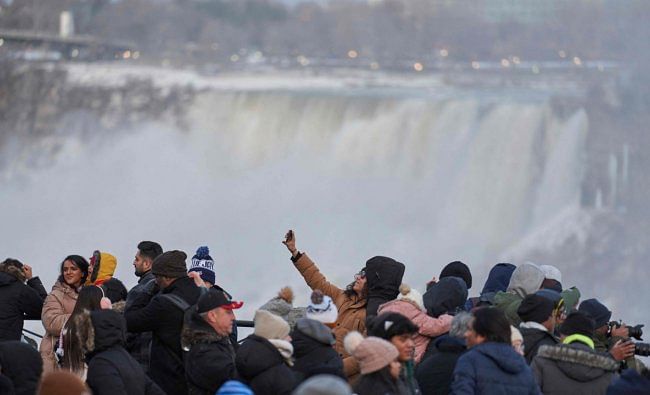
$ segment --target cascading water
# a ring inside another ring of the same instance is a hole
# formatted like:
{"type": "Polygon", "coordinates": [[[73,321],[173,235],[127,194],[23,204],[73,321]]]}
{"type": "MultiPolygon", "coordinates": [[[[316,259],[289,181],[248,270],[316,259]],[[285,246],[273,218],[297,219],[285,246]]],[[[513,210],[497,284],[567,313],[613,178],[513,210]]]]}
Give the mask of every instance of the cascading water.
{"type": "Polygon", "coordinates": [[[297,303],[305,303],[307,292],[280,242],[287,228],[296,229],[299,248],[308,251],[332,280],[343,287],[365,260],[374,255],[391,255],[407,264],[406,281],[420,288],[448,262],[460,258],[472,267],[480,283],[493,263],[510,247],[560,213],[578,207],[588,125],[584,111],[578,109],[563,118],[554,113],[547,97],[493,99],[480,93],[443,96],[414,95],[410,89],[397,94],[357,88],[353,94],[345,90],[207,90],[195,96],[184,115],[186,127],[180,129],[165,120],[147,119],[120,133],[88,137],[58,131],[57,141],[62,144],[50,166],[24,170],[21,176],[4,177],[0,214],[5,226],[0,250],[34,265],[48,287],[53,283],[61,259],[72,252],[89,256],[95,248],[111,252],[119,258],[117,275],[129,286],[136,282],[130,265],[138,241],[148,239],[159,241],[165,249],[184,249],[190,257],[198,246],[208,244],[216,261],[217,282],[249,304],[243,315],[252,315],[252,309],[284,285],[293,285],[299,296],[297,303]]]}

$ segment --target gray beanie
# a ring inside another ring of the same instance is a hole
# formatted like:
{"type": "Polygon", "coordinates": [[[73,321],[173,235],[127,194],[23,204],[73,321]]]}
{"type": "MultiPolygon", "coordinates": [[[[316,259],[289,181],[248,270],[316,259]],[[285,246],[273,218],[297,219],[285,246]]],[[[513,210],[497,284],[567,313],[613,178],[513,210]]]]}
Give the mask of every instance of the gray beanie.
{"type": "Polygon", "coordinates": [[[293,395],[353,395],[349,385],[342,378],[331,375],[321,374],[323,375],[317,375],[310,378],[303,382],[293,393],[293,395]]]}
{"type": "Polygon", "coordinates": [[[152,267],[152,274],[156,276],[163,276],[173,278],[179,278],[187,275],[187,269],[185,259],[186,261],[187,256],[185,252],[177,250],[165,252],[157,257],[153,262],[152,267]]]}

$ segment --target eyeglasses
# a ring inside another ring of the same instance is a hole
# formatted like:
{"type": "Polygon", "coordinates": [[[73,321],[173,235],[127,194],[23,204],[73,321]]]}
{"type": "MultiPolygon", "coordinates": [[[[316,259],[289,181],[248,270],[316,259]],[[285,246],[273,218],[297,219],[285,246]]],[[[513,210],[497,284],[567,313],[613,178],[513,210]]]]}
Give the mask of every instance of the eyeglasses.
{"type": "Polygon", "coordinates": [[[358,279],[362,279],[366,277],[366,273],[365,270],[361,270],[361,271],[355,274],[354,276],[355,280],[358,279]]]}

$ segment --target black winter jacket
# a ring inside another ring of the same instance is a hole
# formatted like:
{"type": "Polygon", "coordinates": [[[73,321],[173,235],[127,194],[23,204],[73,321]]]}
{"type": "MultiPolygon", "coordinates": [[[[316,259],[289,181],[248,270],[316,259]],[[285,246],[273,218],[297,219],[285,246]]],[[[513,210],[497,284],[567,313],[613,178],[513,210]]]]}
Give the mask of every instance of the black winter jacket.
{"type": "Polygon", "coordinates": [[[185,324],[182,334],[182,341],[183,349],[188,351],[185,356],[185,372],[188,385],[188,394],[193,395],[213,395],[227,381],[235,378],[236,373],[235,366],[235,351],[229,336],[220,336],[192,309],[186,313],[185,324]]]}
{"type": "Polygon", "coordinates": [[[9,388],[13,387],[13,392],[4,388],[4,392],[0,391],[3,394],[7,393],[19,395],[32,395],[36,392],[39,380],[42,373],[43,362],[39,352],[27,344],[17,341],[6,341],[0,343],[0,367],[2,371],[2,375],[11,381],[11,385],[9,388]]]}
{"type": "Polygon", "coordinates": [[[94,342],[90,344],[86,357],[88,366],[87,377],[87,383],[95,395],[138,395],[142,394],[153,395],[164,395],[163,391],[145,374],[139,363],[132,358],[124,348],[125,340],[125,323],[123,317],[117,312],[110,310],[97,310],[90,313],[90,319],[94,332],[94,342]]]}
{"type": "Polygon", "coordinates": [[[278,395],[291,394],[297,383],[293,371],[288,367],[279,351],[266,339],[256,335],[250,335],[241,345],[238,350],[236,356],[236,366],[240,379],[250,386],[256,395],[278,395]]]}
{"type": "Polygon", "coordinates": [[[530,365],[537,354],[539,347],[546,345],[552,346],[558,344],[559,340],[546,331],[533,328],[519,328],[524,340],[524,355],[526,362],[530,365]]]}
{"type": "Polygon", "coordinates": [[[0,265],[0,341],[11,340],[20,340],[25,319],[36,319],[40,320],[44,300],[47,296],[47,293],[38,277],[34,277],[27,281],[26,285],[23,283],[25,279],[24,274],[20,269],[12,265],[0,265]]]}
{"type": "Polygon", "coordinates": [[[448,335],[444,335],[435,340],[435,345],[436,353],[429,358],[425,359],[417,366],[416,373],[416,377],[423,395],[443,395],[449,393],[453,377],[453,373],[457,360],[466,350],[465,342],[461,339],[456,338],[448,335]]]}
{"type": "Polygon", "coordinates": [[[393,379],[386,367],[378,371],[365,375],[361,375],[354,387],[355,394],[362,395],[407,395],[409,394],[408,390],[402,381],[393,379]]]}
{"type": "Polygon", "coordinates": [[[366,319],[368,320],[377,315],[377,311],[380,305],[395,299],[399,293],[399,288],[401,284],[405,269],[404,264],[388,257],[376,256],[367,261],[365,269],[366,273],[368,293],[366,311],[366,319]]]}
{"type": "Polygon", "coordinates": [[[294,357],[295,359],[293,369],[296,374],[298,381],[303,381],[315,375],[322,374],[328,374],[337,376],[346,379],[343,370],[343,363],[341,358],[334,349],[331,342],[325,341],[319,341],[305,334],[299,330],[294,330],[291,336],[291,341],[294,348],[294,357]]]}
{"type": "MultiPolygon", "coordinates": [[[[133,333],[128,331],[126,339],[126,349],[141,365],[146,372],[149,373],[150,349],[152,341],[152,332],[133,333]]],[[[155,277],[150,270],[138,280],[138,284],[133,287],[127,294],[125,310],[129,310],[143,293],[145,297],[153,297],[157,288],[155,282],[155,277]]]]}
{"type": "Polygon", "coordinates": [[[182,353],[180,341],[185,312],[162,295],[167,294],[175,294],[182,298],[190,305],[196,304],[201,292],[200,290],[188,276],[176,279],[173,283],[151,299],[150,295],[142,294],[137,297],[125,312],[127,328],[130,332],[152,332],[153,336],[151,350],[150,376],[166,393],[177,395],[187,394],[187,387],[182,353]]]}

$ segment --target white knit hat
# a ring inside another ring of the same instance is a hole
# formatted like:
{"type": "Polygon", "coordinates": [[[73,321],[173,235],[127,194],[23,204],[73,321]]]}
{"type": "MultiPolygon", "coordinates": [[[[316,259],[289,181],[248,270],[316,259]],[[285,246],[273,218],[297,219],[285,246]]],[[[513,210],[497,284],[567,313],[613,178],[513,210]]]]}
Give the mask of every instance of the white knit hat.
{"type": "Polygon", "coordinates": [[[399,289],[399,294],[397,297],[398,300],[408,300],[414,302],[422,310],[424,310],[423,297],[421,293],[416,290],[411,288],[408,284],[402,283],[399,289]]]}
{"type": "Polygon", "coordinates": [[[336,322],[338,317],[338,310],[334,302],[329,296],[325,295],[319,290],[314,290],[311,295],[311,299],[309,304],[306,309],[306,317],[312,319],[322,322],[324,324],[332,324],[336,322]]]}
{"type": "Polygon", "coordinates": [[[284,339],[290,334],[290,325],[282,318],[265,310],[256,310],[254,318],[254,334],[267,339],[284,339]]]}

